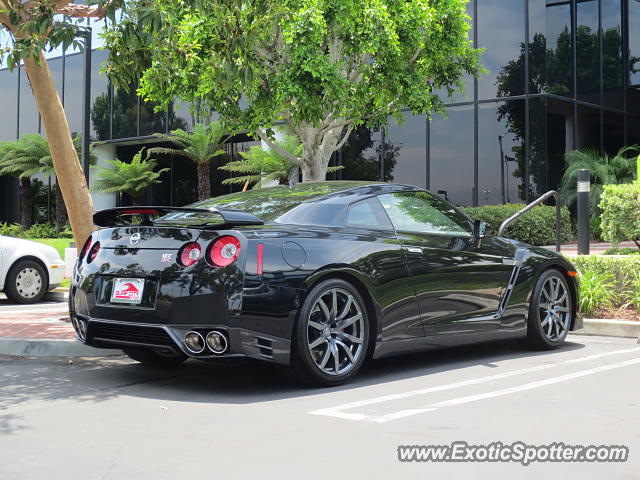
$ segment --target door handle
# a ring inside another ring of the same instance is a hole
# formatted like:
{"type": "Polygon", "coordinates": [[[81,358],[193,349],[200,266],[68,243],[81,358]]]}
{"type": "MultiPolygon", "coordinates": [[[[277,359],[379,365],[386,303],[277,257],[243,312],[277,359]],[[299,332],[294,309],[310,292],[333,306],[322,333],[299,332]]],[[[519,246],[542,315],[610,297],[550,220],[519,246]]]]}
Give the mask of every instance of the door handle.
{"type": "Polygon", "coordinates": [[[420,254],[424,252],[423,251],[422,248],[418,247],[406,247],[406,250],[410,253],[416,253],[420,254]]]}

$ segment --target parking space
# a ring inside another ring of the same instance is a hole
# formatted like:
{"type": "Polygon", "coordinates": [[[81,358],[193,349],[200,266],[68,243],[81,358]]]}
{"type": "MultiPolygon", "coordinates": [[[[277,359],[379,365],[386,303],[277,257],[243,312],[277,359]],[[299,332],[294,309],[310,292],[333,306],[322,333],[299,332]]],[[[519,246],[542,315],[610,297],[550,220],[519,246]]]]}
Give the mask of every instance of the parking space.
{"type": "Polygon", "coordinates": [[[44,359],[3,359],[1,364],[0,403],[0,477],[13,479],[43,477],[53,468],[59,478],[182,478],[186,476],[239,478],[262,477],[297,478],[323,477],[386,478],[392,475],[420,478],[466,475],[481,479],[510,474],[518,478],[538,478],[551,473],[572,478],[637,478],[640,437],[638,370],[640,362],[640,345],[629,339],[571,336],[565,346],[555,352],[532,352],[521,349],[517,343],[497,343],[398,357],[372,362],[351,384],[334,389],[302,389],[285,384],[270,366],[252,364],[214,365],[189,361],[182,367],[164,371],[148,370],[123,358],[67,361],[44,359]],[[514,463],[399,463],[397,446],[445,444],[455,441],[482,444],[508,442],[625,445],[632,451],[627,463],[539,463],[527,467],[514,463]]]}

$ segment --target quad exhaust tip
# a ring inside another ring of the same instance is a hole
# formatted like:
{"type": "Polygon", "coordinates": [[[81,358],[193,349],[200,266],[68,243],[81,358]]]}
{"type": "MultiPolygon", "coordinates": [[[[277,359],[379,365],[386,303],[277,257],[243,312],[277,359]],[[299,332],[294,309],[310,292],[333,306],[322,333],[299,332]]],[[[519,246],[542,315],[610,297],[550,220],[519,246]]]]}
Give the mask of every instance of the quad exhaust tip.
{"type": "Polygon", "coordinates": [[[228,340],[225,334],[217,330],[212,330],[206,334],[206,341],[201,333],[194,331],[187,332],[184,337],[184,343],[187,350],[193,354],[200,354],[204,352],[207,347],[214,354],[219,355],[225,353],[228,349],[228,340]]]}
{"type": "Polygon", "coordinates": [[[85,321],[74,316],[72,316],[71,321],[73,327],[78,337],[81,341],[86,341],[87,325],[85,321]]]}
{"type": "Polygon", "coordinates": [[[221,331],[213,330],[207,334],[206,341],[207,346],[213,353],[218,354],[222,354],[226,352],[228,348],[228,342],[226,337],[221,331]]]}
{"type": "Polygon", "coordinates": [[[184,338],[184,342],[186,347],[189,352],[196,354],[202,353],[205,349],[205,341],[202,335],[195,331],[189,331],[184,338]]]}

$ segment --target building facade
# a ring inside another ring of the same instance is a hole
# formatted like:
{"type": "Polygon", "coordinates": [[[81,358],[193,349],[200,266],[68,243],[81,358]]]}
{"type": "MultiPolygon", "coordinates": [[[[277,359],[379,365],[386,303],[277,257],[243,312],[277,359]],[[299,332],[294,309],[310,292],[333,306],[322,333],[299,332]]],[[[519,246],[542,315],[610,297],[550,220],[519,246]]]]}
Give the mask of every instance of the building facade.
{"type": "MultiPolygon", "coordinates": [[[[382,180],[428,187],[460,206],[528,202],[550,189],[557,188],[563,171],[565,151],[592,148],[611,155],[625,145],[640,144],[640,0],[469,0],[468,11],[472,21],[471,40],[476,47],[485,49],[481,62],[489,72],[477,78],[465,78],[466,93],[448,100],[444,115],[417,116],[405,111],[402,126],[392,118],[385,129],[356,129],[343,149],[335,154],[333,163],[345,167],[334,177],[342,179],[382,180]]],[[[187,107],[176,102],[168,112],[153,113],[153,105],[146,104],[133,94],[115,90],[99,72],[107,52],[97,49],[92,52],[91,87],[91,138],[103,142],[97,149],[98,158],[130,159],[140,148],[157,141],[151,134],[179,128],[191,129],[194,121],[187,107]]],[[[0,69],[0,140],[12,140],[26,133],[43,132],[26,76],[18,69],[12,72],[0,69]]],[[[49,60],[73,131],[80,131],[82,120],[83,54],[71,52],[49,60]]],[[[181,205],[195,201],[195,166],[180,158],[165,158],[162,164],[171,168],[163,183],[147,193],[148,202],[181,205]]],[[[0,176],[0,220],[16,221],[18,212],[17,181],[0,176]]],[[[234,159],[238,152],[258,144],[246,135],[239,135],[229,144],[222,163],[234,159]]],[[[212,168],[213,194],[222,194],[231,190],[219,183],[226,175],[212,168]]],[[[95,197],[97,208],[128,201],[110,196],[95,197]]],[[[98,41],[99,24],[94,24],[94,43],[98,41]]]]}

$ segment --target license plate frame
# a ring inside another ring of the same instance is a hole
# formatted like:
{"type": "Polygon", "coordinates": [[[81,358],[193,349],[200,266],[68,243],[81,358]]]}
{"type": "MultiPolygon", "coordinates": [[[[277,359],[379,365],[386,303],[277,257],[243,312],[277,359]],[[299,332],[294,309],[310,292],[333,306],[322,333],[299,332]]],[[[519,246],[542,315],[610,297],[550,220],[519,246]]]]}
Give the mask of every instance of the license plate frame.
{"type": "Polygon", "coordinates": [[[145,284],[146,282],[144,278],[128,278],[118,277],[113,280],[110,302],[116,304],[138,305],[142,303],[145,284]]]}

